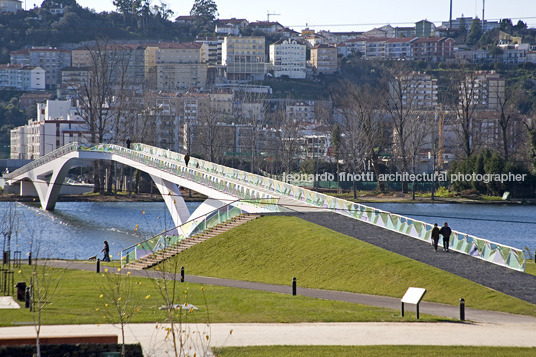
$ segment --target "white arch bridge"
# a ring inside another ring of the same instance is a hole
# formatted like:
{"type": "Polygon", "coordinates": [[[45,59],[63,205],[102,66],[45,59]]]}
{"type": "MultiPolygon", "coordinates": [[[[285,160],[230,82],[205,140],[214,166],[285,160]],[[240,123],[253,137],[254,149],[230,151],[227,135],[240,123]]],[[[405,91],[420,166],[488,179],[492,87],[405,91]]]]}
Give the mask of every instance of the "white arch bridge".
{"type": "MultiPolygon", "coordinates": [[[[111,144],[101,144],[90,147],[73,142],[5,176],[6,182],[11,185],[20,184],[20,194],[38,196],[43,209],[53,210],[68,171],[81,161],[110,160],[136,168],[149,174],[162,195],[179,234],[186,235],[190,233],[181,231],[180,225],[221,208],[231,203],[248,213],[276,212],[285,207],[295,211],[305,212],[313,210],[329,211],[362,221],[418,239],[430,242],[432,226],[427,223],[313,191],[273,179],[253,174],[191,157],[187,167],[184,161],[184,155],[167,150],[137,143],[132,145],[131,149],[111,144]],[[208,199],[201,204],[195,212],[190,213],[179,190],[181,186],[206,195],[208,199]]],[[[500,244],[453,230],[450,243],[452,250],[513,269],[524,271],[526,257],[522,250],[500,244]]]]}

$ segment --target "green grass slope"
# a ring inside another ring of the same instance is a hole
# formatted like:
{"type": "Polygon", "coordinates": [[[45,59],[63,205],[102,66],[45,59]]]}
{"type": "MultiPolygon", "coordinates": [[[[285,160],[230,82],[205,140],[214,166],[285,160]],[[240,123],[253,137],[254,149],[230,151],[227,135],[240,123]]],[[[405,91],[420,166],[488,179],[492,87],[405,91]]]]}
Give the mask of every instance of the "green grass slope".
{"type": "Polygon", "coordinates": [[[474,308],[503,311],[536,316],[536,306],[498,292],[447,272],[382,249],[350,237],[310,223],[295,217],[267,216],[248,223],[193,247],[177,256],[180,265],[185,266],[187,274],[217,277],[260,282],[290,285],[293,277],[297,278],[298,286],[401,297],[410,286],[427,288],[424,300],[456,305],[463,296],[467,306],[474,308]]]}

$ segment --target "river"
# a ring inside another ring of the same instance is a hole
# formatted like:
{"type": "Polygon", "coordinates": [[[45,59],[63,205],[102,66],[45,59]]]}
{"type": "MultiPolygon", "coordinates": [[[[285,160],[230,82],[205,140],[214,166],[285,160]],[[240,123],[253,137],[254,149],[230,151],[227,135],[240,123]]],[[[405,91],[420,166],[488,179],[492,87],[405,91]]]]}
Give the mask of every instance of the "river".
{"type": "MultiPolygon", "coordinates": [[[[33,242],[34,248],[39,244],[39,256],[73,259],[84,259],[96,255],[100,256],[104,240],[109,241],[111,254],[118,260],[121,250],[137,243],[173,226],[171,218],[163,202],[58,202],[54,211],[50,212],[42,210],[36,204],[0,202],[0,220],[10,203],[16,206],[19,219],[19,230],[12,240],[12,251],[20,250],[25,257],[33,242]]],[[[518,248],[528,247],[533,251],[536,247],[536,206],[527,206],[488,204],[376,203],[371,203],[367,205],[430,223],[437,223],[441,225],[446,221],[455,230],[518,248]]],[[[187,206],[192,211],[199,206],[200,202],[188,202],[187,206]]]]}
{"type": "MultiPolygon", "coordinates": [[[[95,255],[102,257],[101,251],[104,239],[108,241],[113,259],[118,259],[121,250],[126,248],[174,226],[164,202],[58,202],[54,211],[44,211],[36,204],[0,202],[0,220],[11,203],[15,205],[19,219],[19,232],[12,238],[11,251],[20,250],[25,257],[33,243],[34,250],[39,244],[39,256],[72,259],[86,259],[95,255]]],[[[191,212],[200,205],[200,202],[186,202],[191,212]]]]}

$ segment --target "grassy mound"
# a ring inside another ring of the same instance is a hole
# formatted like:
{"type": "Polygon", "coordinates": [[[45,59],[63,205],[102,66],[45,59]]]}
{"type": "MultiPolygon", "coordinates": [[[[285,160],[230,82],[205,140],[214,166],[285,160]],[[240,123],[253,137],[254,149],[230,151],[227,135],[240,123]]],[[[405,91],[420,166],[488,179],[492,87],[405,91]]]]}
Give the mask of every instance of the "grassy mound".
{"type": "Polygon", "coordinates": [[[518,299],[506,295],[455,275],[371,245],[353,238],[293,217],[271,216],[258,219],[191,248],[176,257],[185,268],[187,274],[199,275],[269,283],[290,285],[293,277],[297,278],[298,286],[316,288],[401,297],[410,286],[420,287],[428,289],[424,300],[455,305],[459,303],[459,299],[463,297],[468,307],[531,315],[536,316],[536,306],[518,299]]]}

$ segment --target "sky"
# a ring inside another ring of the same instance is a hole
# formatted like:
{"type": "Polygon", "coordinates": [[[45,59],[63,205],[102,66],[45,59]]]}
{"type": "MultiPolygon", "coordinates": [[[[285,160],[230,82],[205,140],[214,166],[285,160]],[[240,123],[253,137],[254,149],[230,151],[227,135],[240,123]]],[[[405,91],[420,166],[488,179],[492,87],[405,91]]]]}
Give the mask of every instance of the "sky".
{"type": "MultiPolygon", "coordinates": [[[[448,20],[450,0],[369,0],[365,1],[355,0],[271,0],[267,1],[249,0],[215,0],[218,7],[219,18],[245,18],[249,21],[266,20],[268,12],[279,14],[271,16],[271,21],[277,21],[285,26],[298,30],[308,26],[318,31],[322,29],[334,31],[361,31],[388,24],[395,26],[410,26],[419,20],[426,19],[437,24],[448,20]]],[[[515,24],[520,18],[531,27],[536,27],[536,0],[486,0],[485,19],[494,20],[505,18],[511,18],[515,24]]],[[[482,10],[483,0],[453,0],[453,19],[461,15],[482,18],[482,10]]],[[[175,17],[181,15],[188,15],[194,0],[163,0],[175,13],[175,17]]],[[[81,6],[92,8],[98,11],[111,11],[115,9],[111,0],[77,0],[81,6]]],[[[161,0],[152,0],[157,4],[161,0]]]]}

